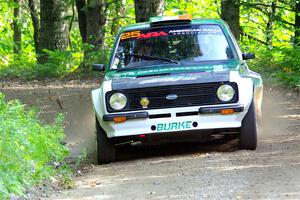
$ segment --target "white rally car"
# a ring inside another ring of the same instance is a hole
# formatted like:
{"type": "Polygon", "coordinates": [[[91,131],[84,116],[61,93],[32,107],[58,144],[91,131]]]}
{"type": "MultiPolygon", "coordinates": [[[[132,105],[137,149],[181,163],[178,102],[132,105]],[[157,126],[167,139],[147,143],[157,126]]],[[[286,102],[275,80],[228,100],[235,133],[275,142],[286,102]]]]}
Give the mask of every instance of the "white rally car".
{"type": "Polygon", "coordinates": [[[254,58],[254,54],[241,52],[237,43],[225,22],[221,20],[205,19],[196,19],[192,20],[190,16],[181,16],[177,17],[161,17],[151,18],[149,22],[136,24],[122,28],[116,38],[109,65],[105,67],[101,64],[94,64],[93,69],[99,71],[105,70],[105,77],[100,88],[92,91],[92,100],[96,115],[97,144],[98,164],[113,162],[115,158],[115,144],[134,141],[144,141],[151,137],[159,141],[162,135],[171,141],[173,136],[178,135],[184,136],[193,134],[198,136],[206,134],[238,134],[241,149],[255,150],[257,146],[257,120],[261,114],[262,92],[262,80],[260,75],[249,70],[245,60],[254,58]]]}

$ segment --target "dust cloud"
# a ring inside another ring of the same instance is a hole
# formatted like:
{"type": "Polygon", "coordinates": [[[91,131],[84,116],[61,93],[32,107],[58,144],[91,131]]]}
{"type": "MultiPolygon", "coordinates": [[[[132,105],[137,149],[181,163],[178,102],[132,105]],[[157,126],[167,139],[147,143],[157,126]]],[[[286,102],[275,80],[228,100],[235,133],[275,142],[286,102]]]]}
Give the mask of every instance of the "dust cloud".
{"type": "Polygon", "coordinates": [[[1,89],[0,92],[3,92],[6,96],[6,100],[19,99],[25,104],[29,106],[34,106],[38,108],[40,118],[46,123],[51,123],[54,121],[56,113],[65,113],[65,130],[66,136],[65,140],[66,144],[71,150],[71,155],[75,157],[84,152],[93,157],[95,152],[96,145],[95,140],[95,115],[92,106],[91,97],[90,93],[93,88],[98,87],[95,85],[90,85],[83,87],[79,85],[76,87],[48,86],[42,87],[38,86],[34,87],[26,87],[22,86],[18,87],[6,87],[1,89]]]}
{"type": "Polygon", "coordinates": [[[297,132],[298,128],[299,128],[300,112],[299,102],[300,98],[291,92],[281,89],[282,90],[277,89],[275,90],[269,87],[264,90],[262,110],[262,120],[259,129],[259,138],[266,139],[273,136],[280,135],[284,132],[292,131],[293,132],[297,132]]]}

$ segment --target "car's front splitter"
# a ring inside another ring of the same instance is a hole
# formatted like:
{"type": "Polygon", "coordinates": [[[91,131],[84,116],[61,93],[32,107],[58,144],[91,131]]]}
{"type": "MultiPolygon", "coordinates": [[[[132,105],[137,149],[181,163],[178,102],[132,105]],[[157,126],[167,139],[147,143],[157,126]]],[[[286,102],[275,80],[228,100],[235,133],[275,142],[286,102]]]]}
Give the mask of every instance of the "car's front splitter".
{"type": "MultiPolygon", "coordinates": [[[[198,112],[182,112],[176,113],[176,117],[180,117],[193,115],[204,114],[224,114],[224,112],[231,112],[226,114],[231,114],[240,112],[244,111],[244,106],[240,104],[235,104],[237,105],[229,105],[213,106],[201,107],[198,112]]],[[[124,121],[136,119],[158,118],[171,117],[171,114],[169,113],[157,115],[151,115],[146,111],[143,111],[139,112],[133,112],[117,114],[109,114],[103,115],[103,121],[112,121],[116,122],[115,118],[116,119],[120,118],[124,118],[124,121]]]]}

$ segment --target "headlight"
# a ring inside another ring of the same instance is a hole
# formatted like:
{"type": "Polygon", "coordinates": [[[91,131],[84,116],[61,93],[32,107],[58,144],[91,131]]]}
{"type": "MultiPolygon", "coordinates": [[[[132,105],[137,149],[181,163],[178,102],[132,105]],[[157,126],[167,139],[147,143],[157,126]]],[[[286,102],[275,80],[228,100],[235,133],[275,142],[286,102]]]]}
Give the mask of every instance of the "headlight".
{"type": "Polygon", "coordinates": [[[220,100],[224,102],[228,102],[228,101],[232,100],[233,96],[234,98],[235,91],[232,86],[228,85],[222,85],[218,88],[217,93],[217,95],[219,99],[220,100]]]}
{"type": "Polygon", "coordinates": [[[121,110],[126,106],[127,102],[127,98],[124,94],[120,93],[116,93],[112,95],[109,100],[109,103],[112,109],[113,108],[115,110],[121,110]]]}

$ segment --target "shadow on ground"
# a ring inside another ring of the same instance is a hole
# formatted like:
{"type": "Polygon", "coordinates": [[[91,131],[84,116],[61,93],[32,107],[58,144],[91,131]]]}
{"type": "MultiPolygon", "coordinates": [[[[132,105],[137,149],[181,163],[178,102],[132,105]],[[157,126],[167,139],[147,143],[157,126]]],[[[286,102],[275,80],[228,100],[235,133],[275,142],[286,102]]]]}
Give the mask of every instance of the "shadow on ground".
{"type": "Polygon", "coordinates": [[[116,160],[117,162],[121,161],[138,160],[136,159],[147,158],[162,157],[173,156],[193,154],[197,153],[202,154],[210,152],[230,152],[238,149],[238,140],[231,137],[230,138],[210,140],[205,142],[181,142],[168,144],[146,145],[138,145],[134,146],[126,145],[128,146],[117,147],[116,152],[116,160]]]}

